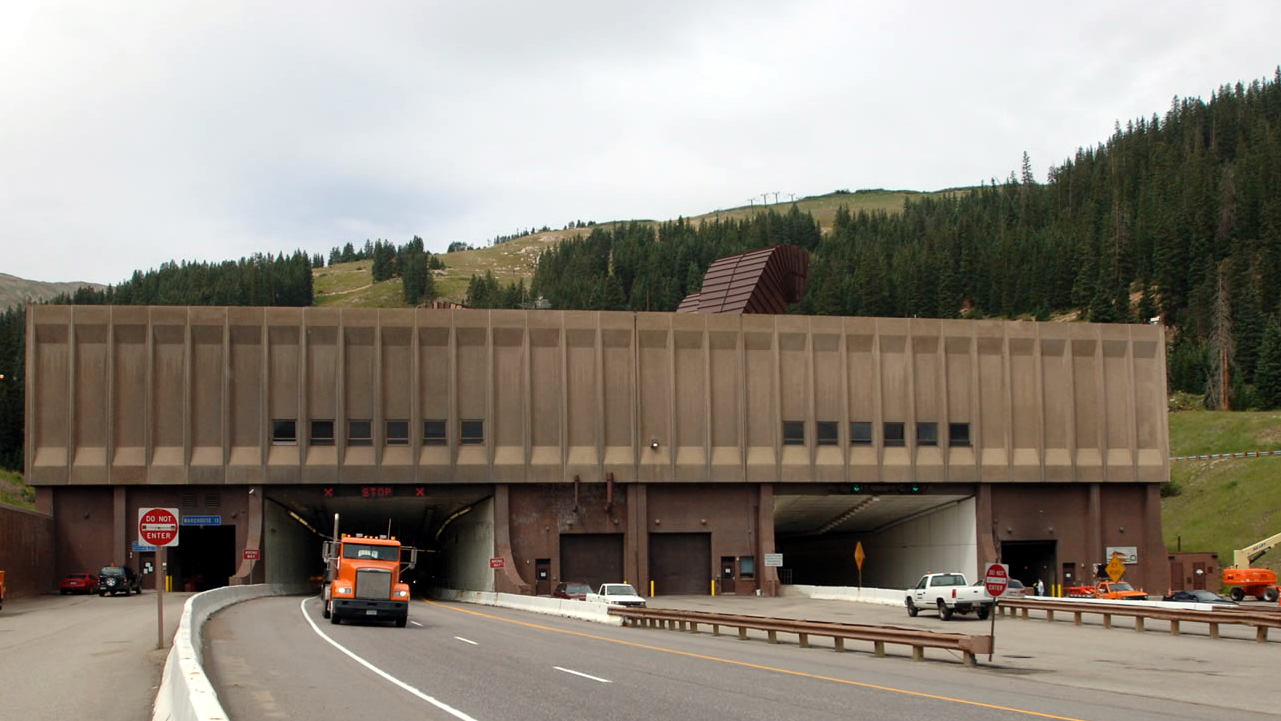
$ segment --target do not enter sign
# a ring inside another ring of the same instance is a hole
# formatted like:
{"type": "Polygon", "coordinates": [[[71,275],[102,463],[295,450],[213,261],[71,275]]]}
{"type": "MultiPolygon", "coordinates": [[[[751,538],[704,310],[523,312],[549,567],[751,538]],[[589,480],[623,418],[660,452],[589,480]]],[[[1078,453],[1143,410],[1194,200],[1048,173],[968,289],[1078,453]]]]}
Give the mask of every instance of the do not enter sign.
{"type": "Polygon", "coordinates": [[[1005,592],[1008,586],[1009,575],[1008,572],[1008,564],[992,563],[987,568],[985,573],[984,582],[987,593],[993,597],[999,597],[1005,592]]]}
{"type": "Polygon", "coordinates": [[[145,544],[160,547],[175,547],[179,545],[179,530],[178,509],[160,508],[140,508],[139,513],[139,522],[138,526],[139,540],[145,544]]]}

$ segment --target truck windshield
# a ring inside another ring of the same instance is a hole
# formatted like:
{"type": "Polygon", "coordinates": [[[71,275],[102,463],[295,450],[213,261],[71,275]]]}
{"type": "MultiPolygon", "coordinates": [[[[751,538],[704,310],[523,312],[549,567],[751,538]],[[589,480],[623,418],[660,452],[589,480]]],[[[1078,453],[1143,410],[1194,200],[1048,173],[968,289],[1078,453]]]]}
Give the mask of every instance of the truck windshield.
{"type": "Polygon", "coordinates": [[[399,561],[399,546],[385,546],[369,544],[349,543],[343,543],[343,558],[352,559],[390,561],[399,561]]]}
{"type": "Polygon", "coordinates": [[[1134,590],[1132,586],[1125,582],[1120,582],[1111,584],[1111,591],[1130,591],[1134,590]]]}

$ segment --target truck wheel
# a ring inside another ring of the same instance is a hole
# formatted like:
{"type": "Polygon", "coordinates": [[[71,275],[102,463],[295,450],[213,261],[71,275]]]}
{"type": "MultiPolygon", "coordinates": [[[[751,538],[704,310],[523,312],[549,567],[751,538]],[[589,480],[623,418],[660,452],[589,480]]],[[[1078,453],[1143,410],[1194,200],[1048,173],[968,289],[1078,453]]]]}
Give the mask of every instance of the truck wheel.
{"type": "Polygon", "coordinates": [[[1229,595],[1231,599],[1238,602],[1243,601],[1245,597],[1245,591],[1239,586],[1235,586],[1231,588],[1229,595]]]}
{"type": "Polygon", "coordinates": [[[1263,600],[1272,603],[1277,602],[1279,595],[1279,591],[1277,587],[1270,587],[1265,590],[1263,594],[1263,600]]]}
{"type": "Polygon", "coordinates": [[[906,606],[909,617],[916,617],[919,611],[915,606],[911,598],[907,598],[906,601],[906,606]]]}
{"type": "Polygon", "coordinates": [[[341,620],[339,614],[331,612],[330,620],[333,625],[341,625],[341,620]]]}
{"type": "Polygon", "coordinates": [[[324,602],[322,606],[322,617],[328,620],[331,616],[330,606],[328,602],[324,602]]]}
{"type": "Polygon", "coordinates": [[[983,606],[978,608],[976,612],[979,620],[984,620],[988,619],[991,611],[990,607],[983,606]]]}
{"type": "Polygon", "coordinates": [[[937,603],[940,618],[944,621],[950,620],[952,616],[952,609],[949,608],[942,599],[939,599],[937,603]]]}
{"type": "Polygon", "coordinates": [[[395,620],[395,624],[397,628],[402,628],[406,627],[407,623],[407,615],[405,616],[397,617],[395,620]]]}

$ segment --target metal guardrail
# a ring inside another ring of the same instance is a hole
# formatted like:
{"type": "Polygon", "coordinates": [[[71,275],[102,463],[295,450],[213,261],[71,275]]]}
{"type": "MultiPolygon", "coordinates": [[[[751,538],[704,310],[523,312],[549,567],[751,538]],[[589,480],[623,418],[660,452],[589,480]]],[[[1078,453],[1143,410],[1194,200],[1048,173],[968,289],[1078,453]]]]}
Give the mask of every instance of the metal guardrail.
{"type": "Polygon", "coordinates": [[[1020,612],[1023,619],[1029,618],[1029,611],[1043,611],[1047,621],[1054,622],[1056,612],[1073,614],[1074,625],[1081,625],[1083,613],[1101,615],[1104,628],[1110,628],[1113,615],[1134,618],[1136,631],[1145,631],[1145,621],[1149,619],[1168,621],[1171,634],[1180,635],[1182,622],[1208,623],[1210,638],[1220,638],[1219,627],[1224,624],[1248,626],[1256,629],[1256,642],[1267,642],[1269,629],[1281,627],[1281,613],[1274,610],[1233,607],[1220,610],[1200,610],[1165,608],[1120,602],[1113,604],[1083,603],[1064,600],[1020,599],[1011,600],[1001,599],[997,605],[998,613],[1013,616],[1020,612]]]}
{"type": "Polygon", "coordinates": [[[710,613],[673,609],[609,607],[608,614],[623,617],[625,625],[670,629],[698,633],[700,625],[710,626],[714,635],[721,635],[720,627],[736,628],[740,639],[747,640],[749,630],[766,631],[769,643],[778,643],[777,633],[796,634],[801,648],[808,648],[810,636],[832,637],[835,651],[844,652],[846,640],[872,642],[874,655],[885,656],[885,644],[911,646],[913,661],[925,661],[925,648],[936,648],[962,653],[965,666],[976,666],[976,655],[993,652],[993,637],[989,635],[974,636],[888,627],[710,613]]]}

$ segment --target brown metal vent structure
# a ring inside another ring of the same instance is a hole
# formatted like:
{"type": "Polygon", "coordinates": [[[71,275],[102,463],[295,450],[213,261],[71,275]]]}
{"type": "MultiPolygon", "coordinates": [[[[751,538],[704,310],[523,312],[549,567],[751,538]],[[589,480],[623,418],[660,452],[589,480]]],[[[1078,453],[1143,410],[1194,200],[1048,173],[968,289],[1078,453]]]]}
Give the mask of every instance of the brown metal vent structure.
{"type": "Polygon", "coordinates": [[[803,296],[809,258],[808,252],[797,246],[784,244],[719,258],[710,265],[704,277],[701,290],[685,297],[677,308],[676,313],[722,313],[783,314],[788,304],[799,302],[803,296]]]}

